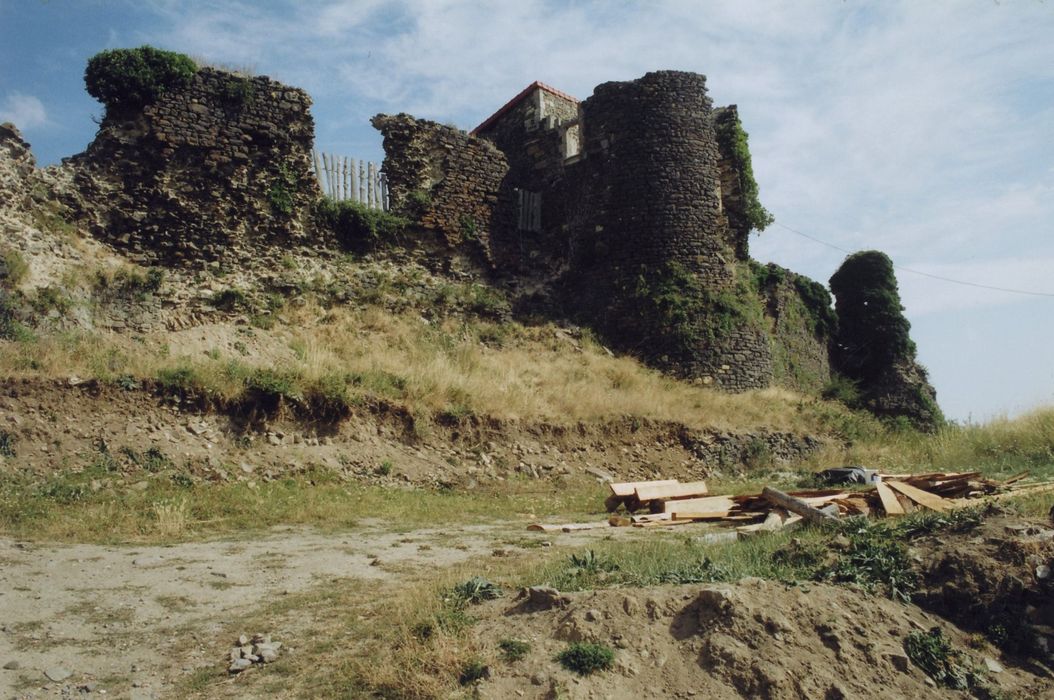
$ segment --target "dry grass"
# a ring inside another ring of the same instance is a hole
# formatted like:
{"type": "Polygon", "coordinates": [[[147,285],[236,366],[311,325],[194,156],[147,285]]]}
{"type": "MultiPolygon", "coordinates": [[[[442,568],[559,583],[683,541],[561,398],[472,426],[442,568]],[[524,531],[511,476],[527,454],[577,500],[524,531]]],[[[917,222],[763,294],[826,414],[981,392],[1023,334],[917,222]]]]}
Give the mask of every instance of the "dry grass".
{"type": "Polygon", "coordinates": [[[0,376],[76,376],[113,381],[123,377],[150,379],[180,371],[182,379],[225,399],[235,399],[245,391],[247,375],[264,368],[287,379],[294,394],[321,385],[340,398],[382,398],[406,405],[417,417],[448,413],[567,424],[629,416],[730,430],[762,427],[828,434],[876,432],[878,424],[836,405],[775,388],[732,395],[668,378],[628,357],[613,357],[587,337],[574,342],[550,325],[534,327],[450,319],[430,325],[414,314],[394,316],[379,309],[326,311],[312,306],[287,311],[272,332],[258,334],[249,353],[187,353],[168,336],[153,336],[138,344],[112,334],[65,333],[41,336],[33,342],[0,344],[0,376]],[[287,358],[277,367],[269,360],[277,354],[287,358]]]}

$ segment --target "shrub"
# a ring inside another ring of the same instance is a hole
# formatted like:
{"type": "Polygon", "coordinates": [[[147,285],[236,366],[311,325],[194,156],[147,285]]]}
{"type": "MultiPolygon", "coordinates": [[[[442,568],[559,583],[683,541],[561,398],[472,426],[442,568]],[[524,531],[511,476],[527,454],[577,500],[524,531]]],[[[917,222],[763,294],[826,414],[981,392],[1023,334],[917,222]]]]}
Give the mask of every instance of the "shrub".
{"type": "Polygon", "coordinates": [[[317,205],[316,216],[320,226],[333,232],[342,246],[349,250],[368,250],[383,242],[396,240],[408,225],[407,220],[384,211],[369,208],[359,203],[345,200],[339,201],[324,197],[317,205]]]}
{"type": "Polygon", "coordinates": [[[861,392],[857,383],[851,379],[843,375],[835,373],[822,391],[822,397],[825,399],[838,401],[851,408],[856,408],[862,405],[861,392]]]}
{"type": "Polygon", "coordinates": [[[581,642],[576,642],[571,644],[564,650],[557,655],[557,659],[563,667],[580,675],[588,675],[601,670],[608,670],[614,666],[614,651],[609,647],[601,643],[581,642]]]}
{"type": "Polygon", "coordinates": [[[23,257],[18,251],[11,249],[6,249],[0,255],[0,284],[13,289],[18,286],[28,273],[28,265],[23,257]]]}
{"type": "Polygon", "coordinates": [[[246,293],[238,289],[231,288],[215,292],[210,298],[209,303],[218,310],[229,311],[244,307],[247,303],[246,293]]]}
{"type": "Polygon", "coordinates": [[[505,638],[499,641],[499,647],[505,660],[509,662],[513,662],[521,659],[527,655],[531,649],[531,645],[527,642],[521,640],[505,638]]]}
{"type": "Polygon", "coordinates": [[[15,446],[16,439],[14,435],[5,431],[0,431],[0,456],[9,457],[16,457],[15,446]]]}
{"type": "Polygon", "coordinates": [[[463,667],[459,675],[459,683],[462,685],[467,685],[486,678],[490,677],[490,669],[481,660],[476,659],[468,661],[463,667]]]}
{"type": "Polygon", "coordinates": [[[84,77],[88,93],[104,104],[108,110],[143,106],[152,102],[164,93],[188,84],[198,69],[196,64],[184,54],[143,46],[138,48],[107,50],[93,56],[88,62],[84,77]]]}

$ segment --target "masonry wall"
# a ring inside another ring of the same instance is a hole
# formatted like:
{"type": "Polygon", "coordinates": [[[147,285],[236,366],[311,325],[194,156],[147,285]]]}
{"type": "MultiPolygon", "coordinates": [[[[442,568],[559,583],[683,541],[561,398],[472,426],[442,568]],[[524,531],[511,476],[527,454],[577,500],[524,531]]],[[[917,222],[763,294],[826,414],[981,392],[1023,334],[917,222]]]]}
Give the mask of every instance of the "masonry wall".
{"type": "Polygon", "coordinates": [[[371,122],[383,134],[385,154],[383,169],[388,180],[393,211],[404,214],[425,228],[436,231],[450,244],[477,243],[489,258],[491,232],[494,227],[508,225],[503,217],[509,216],[508,193],[502,189],[508,167],[505,156],[490,142],[469,135],[455,128],[400,114],[395,116],[377,115],[371,122]]]}
{"type": "MultiPolygon", "coordinates": [[[[745,326],[716,333],[702,313],[691,319],[674,335],[656,316],[652,302],[641,298],[641,276],[660,275],[666,270],[690,275],[690,284],[682,285],[684,309],[689,313],[711,306],[709,298],[736,292],[735,250],[730,244],[721,202],[720,155],[714,134],[704,76],[687,72],[666,71],[651,73],[636,81],[603,83],[581,106],[584,159],[565,168],[569,188],[576,200],[570,223],[571,268],[567,278],[568,302],[580,317],[592,319],[611,343],[636,353],[663,369],[736,391],[767,386],[771,379],[770,349],[763,328],[745,326]]],[[[663,287],[662,278],[648,286],[663,287]]]]}
{"type": "MultiPolygon", "coordinates": [[[[747,205],[742,186],[741,174],[732,150],[734,145],[719,137],[717,141],[719,157],[718,164],[722,211],[726,220],[727,243],[734,251],[738,259],[745,261],[749,259],[749,235],[752,227],[747,212],[747,205]]],[[[720,126],[729,123],[739,123],[737,105],[731,105],[713,110],[713,121],[716,133],[721,133],[720,126]]]]}
{"type": "Polygon", "coordinates": [[[193,265],[200,261],[251,254],[262,246],[309,244],[310,208],[321,195],[309,165],[314,132],[308,93],[262,77],[249,78],[202,67],[187,87],[166,93],[155,102],[133,113],[109,114],[86,152],[69,160],[85,203],[81,214],[95,236],[129,252],[132,258],[147,264],[193,265]]]}
{"type": "Polygon", "coordinates": [[[807,393],[819,393],[831,380],[830,346],[835,332],[833,311],[830,310],[830,299],[826,297],[828,314],[824,315],[823,310],[816,308],[817,300],[804,297],[801,290],[808,285],[817,285],[812,280],[770,263],[767,267],[769,280],[760,291],[765,298],[766,315],[770,324],[770,329],[773,382],[777,385],[807,393]]]}

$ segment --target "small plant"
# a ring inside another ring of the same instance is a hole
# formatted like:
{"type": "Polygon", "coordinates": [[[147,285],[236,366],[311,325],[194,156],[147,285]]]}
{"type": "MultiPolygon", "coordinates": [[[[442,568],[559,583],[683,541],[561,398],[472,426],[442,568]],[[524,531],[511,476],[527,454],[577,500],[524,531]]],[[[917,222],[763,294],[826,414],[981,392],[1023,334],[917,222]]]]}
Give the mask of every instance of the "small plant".
{"type": "Polygon", "coordinates": [[[88,62],[84,77],[88,93],[104,104],[108,109],[136,107],[151,103],[163,94],[188,84],[198,70],[196,64],[185,55],[148,46],[142,46],[137,48],[108,50],[95,55],[88,62]]]}
{"type": "Polygon", "coordinates": [[[499,641],[498,645],[504,659],[508,662],[515,662],[525,657],[531,651],[531,644],[525,641],[514,639],[506,638],[499,641]]]}
{"type": "Polygon", "coordinates": [[[962,690],[970,687],[970,672],[959,663],[960,654],[953,649],[951,641],[944,634],[940,627],[934,627],[926,632],[916,630],[909,633],[904,642],[905,652],[912,662],[939,684],[949,688],[962,690]]]}
{"type": "Polygon", "coordinates": [[[114,381],[118,388],[127,391],[138,391],[142,386],[136,378],[130,374],[121,374],[114,381]]]}
{"type": "Polygon", "coordinates": [[[490,668],[478,659],[472,659],[463,666],[459,676],[459,683],[464,686],[489,677],[490,675],[490,668]]]}
{"type": "Polygon", "coordinates": [[[464,240],[475,241],[479,241],[479,227],[474,217],[466,214],[461,216],[459,222],[461,235],[464,240]]]}
{"type": "Polygon", "coordinates": [[[556,658],[564,668],[583,676],[599,671],[612,669],[614,663],[614,651],[608,646],[602,643],[582,642],[575,642],[559,653],[556,658]]]}
{"type": "Polygon", "coordinates": [[[14,288],[18,286],[28,273],[28,265],[22,255],[17,251],[13,249],[5,249],[0,255],[0,285],[14,288]]]}
{"type": "Polygon", "coordinates": [[[910,602],[911,596],[918,584],[918,578],[911,565],[906,546],[898,540],[888,526],[870,524],[865,521],[859,522],[851,521],[845,526],[849,531],[850,546],[832,567],[820,573],[820,578],[840,583],[854,583],[869,588],[879,585],[883,586],[891,599],[910,602]]]}
{"type": "Polygon", "coordinates": [[[7,457],[15,457],[16,455],[15,447],[16,437],[12,434],[6,431],[0,431],[0,456],[7,457]]]}
{"type": "Polygon", "coordinates": [[[618,565],[614,562],[599,556],[592,550],[588,550],[581,554],[571,554],[569,557],[569,564],[572,569],[590,573],[596,573],[604,571],[613,571],[618,569],[618,565]]]}
{"type": "Polygon", "coordinates": [[[385,460],[376,468],[375,473],[380,476],[391,476],[393,469],[393,465],[391,461],[385,460]]]}
{"type": "Polygon", "coordinates": [[[72,301],[58,288],[51,285],[37,289],[35,294],[30,300],[30,305],[35,312],[41,315],[46,315],[53,312],[63,315],[68,312],[72,305],[72,301]]]}
{"type": "Polygon", "coordinates": [[[413,190],[407,196],[407,209],[409,214],[415,218],[419,218],[425,214],[432,205],[432,197],[429,191],[425,190],[413,190]]]}
{"type": "Polygon", "coordinates": [[[256,95],[254,83],[250,78],[231,76],[224,81],[219,89],[219,96],[224,106],[231,110],[237,111],[253,104],[256,95]]]}
{"type": "Polygon", "coordinates": [[[155,446],[147,449],[144,453],[140,454],[130,447],[123,447],[120,451],[135,465],[149,472],[155,473],[172,466],[171,460],[158,448],[155,446]]]}
{"type": "Polygon", "coordinates": [[[247,296],[242,290],[231,288],[215,292],[209,299],[209,303],[216,309],[229,312],[240,308],[244,308],[247,304],[247,296]]]}
{"type": "Polygon", "coordinates": [[[484,578],[477,576],[454,586],[452,590],[453,597],[456,601],[475,604],[487,600],[497,599],[503,595],[502,588],[484,578]]]}
{"type": "Polygon", "coordinates": [[[295,174],[283,163],[278,166],[278,175],[273,179],[268,192],[268,198],[274,211],[289,216],[293,211],[294,200],[293,196],[297,189],[297,180],[295,174]]]}

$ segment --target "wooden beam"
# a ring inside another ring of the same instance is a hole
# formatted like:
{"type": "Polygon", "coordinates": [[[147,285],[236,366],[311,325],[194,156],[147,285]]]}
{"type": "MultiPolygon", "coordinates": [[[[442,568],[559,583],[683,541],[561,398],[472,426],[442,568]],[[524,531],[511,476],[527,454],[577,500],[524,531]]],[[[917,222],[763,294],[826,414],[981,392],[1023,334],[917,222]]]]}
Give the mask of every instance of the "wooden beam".
{"type": "Polygon", "coordinates": [[[680,483],[675,478],[668,480],[659,480],[636,482],[609,483],[608,485],[613,495],[624,498],[634,496],[637,488],[642,487],[670,485],[680,483]]]}
{"type": "Polygon", "coordinates": [[[942,497],[936,495],[923,490],[909,484],[897,481],[889,481],[888,486],[904,495],[914,502],[932,510],[942,512],[948,509],[948,505],[942,497]]]}
{"type": "Polygon", "coordinates": [[[673,500],[664,502],[663,512],[687,512],[691,511],[702,512],[729,511],[735,507],[735,502],[729,496],[713,496],[704,498],[673,500]]]}
{"type": "Polygon", "coordinates": [[[897,499],[895,494],[885,482],[878,482],[876,485],[877,492],[886,515],[904,515],[905,511],[897,499]]]}
{"type": "Polygon", "coordinates": [[[811,522],[821,523],[830,520],[836,520],[837,517],[813,507],[804,501],[800,499],[773,488],[767,486],[762,489],[762,496],[767,500],[789,511],[800,515],[805,519],[811,522]]]}
{"type": "Polygon", "coordinates": [[[673,520],[724,520],[730,518],[728,510],[714,511],[696,511],[676,511],[671,514],[673,520]]]}
{"type": "Polygon", "coordinates": [[[686,483],[680,483],[656,485],[652,484],[639,486],[635,489],[636,497],[642,502],[661,499],[672,499],[704,496],[708,494],[708,489],[705,482],[701,481],[686,483]]]}

